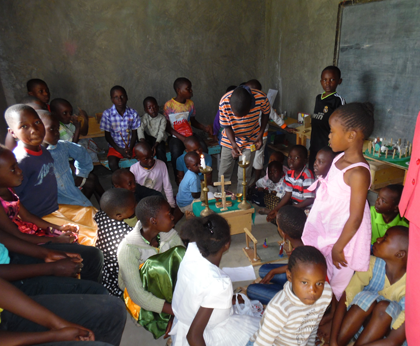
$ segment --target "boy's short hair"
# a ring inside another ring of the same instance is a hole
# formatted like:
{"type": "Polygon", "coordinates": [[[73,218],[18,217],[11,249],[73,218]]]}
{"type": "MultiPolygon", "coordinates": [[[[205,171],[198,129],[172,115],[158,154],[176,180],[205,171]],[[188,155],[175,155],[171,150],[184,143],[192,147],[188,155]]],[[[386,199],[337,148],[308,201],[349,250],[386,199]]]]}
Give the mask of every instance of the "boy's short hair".
{"type": "Polygon", "coordinates": [[[326,271],[327,267],[325,258],[323,254],[319,250],[312,246],[300,246],[295,248],[289,258],[288,267],[289,272],[299,263],[306,263],[319,264],[323,266],[326,271]]]}
{"type": "Polygon", "coordinates": [[[27,111],[31,111],[35,113],[36,113],[34,109],[31,107],[25,104],[16,104],[7,108],[5,112],[5,119],[8,126],[11,127],[14,125],[15,119],[16,121],[15,116],[20,114],[22,112],[27,111]]]}
{"type": "Polygon", "coordinates": [[[36,86],[40,84],[44,84],[47,85],[46,82],[40,79],[29,79],[26,84],[28,93],[29,92],[32,91],[36,86]]]}
{"type": "Polygon", "coordinates": [[[227,88],[225,92],[226,93],[227,93],[237,88],[237,86],[236,85],[232,85],[228,87],[227,88]]]}
{"type": "Polygon", "coordinates": [[[292,239],[300,240],[302,236],[304,228],[307,218],[305,213],[303,209],[295,206],[290,205],[286,205],[280,209],[277,213],[276,217],[277,223],[281,230],[292,239]]]}
{"type": "Polygon", "coordinates": [[[54,98],[50,103],[50,109],[52,113],[56,113],[59,106],[60,105],[67,104],[72,107],[71,103],[68,101],[62,98],[54,98]]]}
{"type": "Polygon", "coordinates": [[[143,101],[143,105],[144,109],[146,107],[146,103],[149,102],[155,102],[157,105],[157,100],[153,97],[151,96],[146,97],[143,101]]]}
{"type": "Polygon", "coordinates": [[[283,171],[283,166],[282,162],[278,161],[271,161],[273,162],[269,163],[268,168],[269,170],[273,168],[277,168],[276,169],[281,171],[282,173],[283,171]]]}
{"type": "Polygon", "coordinates": [[[117,90],[119,90],[125,94],[127,97],[127,93],[125,89],[125,88],[119,85],[116,85],[112,87],[110,91],[110,97],[112,98],[113,93],[117,90]]]}
{"type": "Polygon", "coordinates": [[[260,82],[256,79],[252,79],[247,82],[246,81],[246,85],[253,89],[256,89],[260,91],[262,90],[262,86],[260,82]]]}
{"type": "Polygon", "coordinates": [[[123,168],[119,168],[119,169],[112,173],[111,180],[113,185],[115,186],[116,183],[118,186],[121,181],[121,177],[126,174],[130,174],[134,175],[132,172],[127,169],[123,168]]]}
{"type": "Polygon", "coordinates": [[[188,83],[192,84],[190,80],[184,77],[178,77],[174,82],[173,87],[176,93],[177,92],[177,88],[178,89],[183,85],[188,83]]]}
{"type": "Polygon", "coordinates": [[[292,150],[295,150],[299,152],[304,158],[308,158],[308,151],[306,147],[302,145],[296,145],[292,146],[289,152],[292,152],[292,150]]]}
{"type": "Polygon", "coordinates": [[[273,151],[273,153],[271,153],[270,158],[273,156],[277,159],[274,161],[278,161],[282,163],[284,162],[284,159],[285,157],[283,153],[279,151],[273,151]]]}
{"type": "Polygon", "coordinates": [[[23,97],[20,102],[21,104],[25,104],[37,102],[45,103],[36,97],[31,95],[27,95],[23,97]]]}
{"type": "Polygon", "coordinates": [[[236,116],[244,116],[248,114],[253,105],[254,98],[248,87],[244,86],[240,86],[235,89],[231,95],[230,99],[230,103],[232,110],[236,116]]]}
{"type": "Polygon", "coordinates": [[[135,212],[137,219],[143,224],[141,225],[148,226],[150,218],[156,218],[159,211],[164,205],[169,205],[163,196],[150,196],[142,199],[138,204],[136,208],[135,212]]]}
{"type": "Polygon", "coordinates": [[[189,161],[193,160],[194,159],[199,160],[200,158],[198,154],[194,151],[186,153],[185,158],[184,156],[184,161],[187,166],[188,166],[189,161]]]}
{"type": "Polygon", "coordinates": [[[131,203],[135,202],[135,198],[134,193],[126,189],[120,188],[113,188],[104,192],[100,200],[100,206],[103,211],[110,217],[118,212],[123,212],[129,207],[131,203]]]}
{"type": "Polygon", "coordinates": [[[326,67],[322,70],[321,75],[322,77],[322,73],[325,71],[331,71],[337,74],[339,80],[341,77],[341,70],[336,66],[331,65],[326,67]]]}
{"type": "Polygon", "coordinates": [[[384,187],[395,193],[396,197],[394,200],[395,204],[398,205],[400,201],[404,186],[399,184],[392,184],[384,187]]]}

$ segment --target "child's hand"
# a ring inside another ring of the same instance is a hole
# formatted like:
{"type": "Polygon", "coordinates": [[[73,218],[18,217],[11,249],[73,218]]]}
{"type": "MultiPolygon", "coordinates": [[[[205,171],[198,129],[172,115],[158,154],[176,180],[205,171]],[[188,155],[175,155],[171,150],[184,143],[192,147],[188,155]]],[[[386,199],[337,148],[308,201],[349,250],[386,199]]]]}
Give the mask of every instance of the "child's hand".
{"type": "Polygon", "coordinates": [[[340,265],[343,267],[347,267],[347,262],[345,258],[343,249],[339,248],[336,243],[332,249],[332,257],[333,263],[336,267],[337,269],[341,269],[340,265]]]}
{"type": "Polygon", "coordinates": [[[169,321],[165,332],[164,339],[168,338],[173,324],[174,316],[171,316],[170,320],[169,321]]]}
{"type": "Polygon", "coordinates": [[[204,125],[204,129],[206,133],[207,132],[211,137],[213,134],[213,129],[211,125],[204,125]]]}
{"type": "Polygon", "coordinates": [[[63,232],[71,232],[78,233],[79,231],[79,226],[74,224],[66,224],[59,227],[57,228],[63,232]]]}
{"type": "Polygon", "coordinates": [[[152,155],[155,156],[156,155],[157,145],[159,143],[155,143],[152,147],[151,149],[152,151],[152,155]]]}
{"type": "Polygon", "coordinates": [[[91,331],[82,327],[74,326],[69,326],[71,327],[66,327],[61,329],[55,330],[53,331],[56,335],[56,340],[59,341],[93,341],[95,340],[94,333],[91,331]]]}
{"type": "Polygon", "coordinates": [[[68,258],[66,259],[62,259],[57,261],[53,263],[53,275],[55,276],[70,277],[77,277],[77,275],[81,272],[83,265],[81,262],[73,261],[72,259],[68,258]]]}
{"type": "Polygon", "coordinates": [[[285,131],[289,133],[293,133],[292,134],[296,133],[296,129],[285,127],[287,128],[284,128],[285,131]]]}
{"type": "Polygon", "coordinates": [[[258,140],[254,142],[256,150],[258,150],[262,147],[263,143],[262,137],[261,139],[260,137],[258,140]]]}
{"type": "Polygon", "coordinates": [[[76,115],[72,115],[70,121],[76,128],[79,128],[81,125],[79,121],[77,116],[76,115]]]}
{"type": "Polygon", "coordinates": [[[276,218],[276,210],[272,210],[267,216],[266,218],[267,222],[270,222],[276,218]]]}
{"type": "Polygon", "coordinates": [[[235,159],[242,155],[242,153],[237,145],[235,145],[234,147],[233,145],[232,152],[232,157],[235,159]]]}
{"type": "Polygon", "coordinates": [[[68,254],[64,252],[53,250],[47,250],[47,253],[45,254],[44,261],[47,263],[53,262],[64,259],[69,258],[78,258],[81,262],[82,260],[79,254],[68,254]],[[71,255],[73,256],[68,256],[71,255]]]}
{"type": "Polygon", "coordinates": [[[78,113],[79,116],[84,116],[82,117],[88,118],[88,116],[86,112],[87,111],[82,110],[79,106],[78,108],[79,112],[78,113]]]}
{"type": "Polygon", "coordinates": [[[74,232],[68,231],[67,231],[57,237],[51,239],[55,239],[57,243],[73,243],[76,239],[76,238],[73,233],[74,232]]]}
{"type": "Polygon", "coordinates": [[[266,275],[259,283],[262,284],[268,284],[273,278],[275,274],[273,271],[274,270],[270,270],[266,275]]]}

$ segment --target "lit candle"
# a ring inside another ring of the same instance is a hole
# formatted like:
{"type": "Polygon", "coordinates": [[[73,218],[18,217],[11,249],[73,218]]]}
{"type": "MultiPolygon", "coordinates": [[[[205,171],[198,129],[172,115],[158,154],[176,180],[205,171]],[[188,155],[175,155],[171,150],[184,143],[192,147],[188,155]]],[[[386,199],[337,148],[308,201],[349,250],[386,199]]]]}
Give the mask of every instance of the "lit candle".
{"type": "Polygon", "coordinates": [[[246,158],[244,153],[242,156],[242,162],[244,166],[246,163],[246,158]]]}
{"type": "Polygon", "coordinates": [[[205,158],[204,160],[204,155],[201,155],[200,162],[201,168],[206,169],[205,158]]]}

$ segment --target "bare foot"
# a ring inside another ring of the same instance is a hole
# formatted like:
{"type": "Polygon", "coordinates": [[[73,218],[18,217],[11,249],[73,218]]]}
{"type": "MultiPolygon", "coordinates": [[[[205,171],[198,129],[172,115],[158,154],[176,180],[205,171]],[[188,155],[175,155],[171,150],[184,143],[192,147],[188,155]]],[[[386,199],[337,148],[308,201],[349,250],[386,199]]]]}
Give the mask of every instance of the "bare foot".
{"type": "Polygon", "coordinates": [[[258,213],[261,215],[267,215],[269,214],[271,210],[270,210],[266,208],[262,208],[260,209],[259,209],[258,213]]]}

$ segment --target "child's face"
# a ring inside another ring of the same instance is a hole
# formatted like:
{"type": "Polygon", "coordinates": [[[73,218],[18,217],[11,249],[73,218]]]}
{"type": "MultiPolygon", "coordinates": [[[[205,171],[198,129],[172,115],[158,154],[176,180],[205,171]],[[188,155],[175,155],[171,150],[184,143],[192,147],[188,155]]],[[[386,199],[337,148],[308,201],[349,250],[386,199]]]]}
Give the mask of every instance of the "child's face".
{"type": "Polygon", "coordinates": [[[57,105],[57,114],[56,114],[61,122],[65,124],[69,124],[71,122],[71,118],[73,114],[73,109],[72,107],[69,103],[65,102],[64,102],[57,105]]]}
{"type": "Polygon", "coordinates": [[[276,219],[277,228],[279,235],[285,240],[287,240],[288,239],[286,234],[283,232],[278,223],[276,219]]]}
{"type": "Polygon", "coordinates": [[[200,162],[199,158],[190,158],[188,161],[188,163],[186,165],[189,170],[197,174],[200,173],[200,162]]]}
{"type": "Polygon", "coordinates": [[[299,150],[296,150],[292,149],[289,154],[288,159],[288,165],[291,170],[295,170],[299,171],[300,170],[305,166],[306,162],[306,158],[302,156],[302,155],[299,150]]]}
{"type": "Polygon", "coordinates": [[[284,174],[285,173],[281,170],[279,170],[275,167],[270,167],[268,171],[268,177],[272,182],[277,183],[278,183],[284,174]]]}
{"type": "Polygon", "coordinates": [[[332,162],[332,155],[321,150],[317,153],[316,158],[314,164],[314,172],[316,176],[321,176],[326,177],[331,166],[332,162]]]}
{"type": "Polygon", "coordinates": [[[334,152],[345,151],[348,147],[348,141],[347,139],[348,135],[348,131],[343,127],[341,122],[338,117],[333,115],[338,111],[335,111],[331,116],[329,120],[330,127],[329,142],[331,148],[334,152]]]}
{"type": "Polygon", "coordinates": [[[45,132],[44,143],[51,145],[56,145],[59,139],[60,139],[59,126],[59,121],[52,117],[44,117],[43,121],[45,129],[45,132]]]}
{"type": "Polygon", "coordinates": [[[324,88],[325,93],[331,93],[335,92],[339,84],[341,84],[342,80],[342,79],[338,78],[338,77],[335,71],[334,71],[327,70],[323,72],[321,78],[321,82],[320,80],[323,90],[324,88]]]}
{"type": "Polygon", "coordinates": [[[293,271],[286,270],[288,281],[291,281],[293,293],[306,305],[312,305],[320,298],[323,292],[327,271],[322,265],[311,263],[296,263],[292,270],[293,271]]]}
{"type": "Polygon", "coordinates": [[[127,219],[133,217],[135,214],[136,202],[135,204],[134,196],[132,202],[125,210],[115,214],[114,219],[120,221],[124,221],[122,220],[127,219]]]}
{"type": "Polygon", "coordinates": [[[182,86],[177,89],[177,95],[182,98],[189,99],[193,97],[193,94],[192,85],[190,82],[180,85],[182,86]]]}
{"type": "Polygon", "coordinates": [[[392,227],[387,230],[387,231],[383,237],[377,238],[376,242],[373,244],[372,249],[373,255],[380,258],[385,259],[391,258],[395,256],[395,254],[401,250],[400,242],[398,240],[398,231],[392,227]]]}
{"type": "Polygon", "coordinates": [[[158,212],[156,218],[156,227],[159,232],[169,232],[174,226],[174,216],[172,215],[170,206],[167,202],[158,212]]]}
{"type": "Polygon", "coordinates": [[[30,95],[36,97],[46,104],[48,104],[48,103],[50,99],[50,92],[48,86],[44,83],[39,83],[30,91],[27,93],[30,95]]]}
{"type": "Polygon", "coordinates": [[[151,116],[153,118],[155,118],[158,114],[159,108],[156,102],[152,101],[147,101],[145,106],[144,108],[145,112],[151,116]]]}
{"type": "Polygon", "coordinates": [[[119,178],[119,183],[113,185],[117,188],[123,188],[133,192],[134,193],[136,188],[136,184],[134,175],[130,172],[126,172],[128,173],[122,174],[119,178]]]}
{"type": "Polygon", "coordinates": [[[122,91],[117,89],[118,90],[114,90],[114,91],[111,98],[112,103],[118,108],[122,109],[126,108],[126,103],[127,105],[128,98],[125,92],[122,91]]]}
{"type": "Polygon", "coordinates": [[[13,153],[9,150],[5,150],[0,156],[0,184],[4,187],[15,187],[20,186],[23,180],[23,176],[22,171],[19,167],[15,157],[13,153]]]}
{"type": "Polygon", "coordinates": [[[383,214],[389,214],[394,212],[398,212],[398,206],[395,201],[397,197],[396,193],[385,187],[380,190],[378,194],[377,200],[375,202],[375,209],[378,213],[383,214]]]}
{"type": "Polygon", "coordinates": [[[26,148],[30,150],[37,151],[39,147],[43,141],[45,134],[45,128],[42,122],[37,113],[33,110],[25,110],[20,112],[18,116],[10,126],[9,131],[13,137],[19,139],[23,143],[26,148]]]}
{"type": "Polygon", "coordinates": [[[185,147],[187,152],[191,152],[195,151],[199,156],[201,156],[203,152],[201,147],[198,141],[196,142],[187,143],[185,147]]]}
{"type": "Polygon", "coordinates": [[[150,169],[154,166],[155,162],[151,149],[144,152],[142,151],[135,150],[135,154],[136,158],[140,163],[141,166],[145,168],[150,169]]]}

